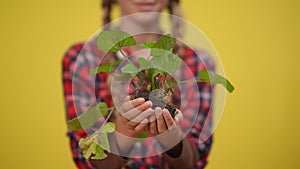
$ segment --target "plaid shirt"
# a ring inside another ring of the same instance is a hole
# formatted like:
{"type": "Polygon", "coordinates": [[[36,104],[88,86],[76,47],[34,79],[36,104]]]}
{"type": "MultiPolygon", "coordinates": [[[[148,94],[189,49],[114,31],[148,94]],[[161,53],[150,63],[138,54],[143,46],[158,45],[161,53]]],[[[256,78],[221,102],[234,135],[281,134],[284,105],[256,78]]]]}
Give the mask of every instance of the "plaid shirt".
{"type": "MultiPolygon", "coordinates": [[[[106,80],[108,74],[102,73],[97,75],[93,86],[88,83],[93,79],[89,79],[89,69],[97,66],[102,53],[97,49],[96,45],[84,46],[84,44],[76,44],[67,51],[63,59],[63,82],[67,121],[77,116],[76,112],[78,113],[88,107],[88,102],[95,96],[96,100],[90,102],[94,102],[105,101],[110,107],[113,104],[106,80]],[[72,81],[72,77],[83,77],[81,82],[72,81]],[[82,53],[88,53],[86,52],[93,54],[79,58],[78,56],[82,53]],[[80,86],[80,93],[76,93],[79,89],[75,89],[80,86]]],[[[198,150],[200,157],[195,168],[199,169],[204,168],[207,162],[207,158],[212,144],[212,136],[210,136],[210,130],[212,121],[211,116],[212,86],[208,83],[199,83],[197,84],[200,96],[198,100],[194,100],[194,107],[189,107],[192,109],[198,108],[199,110],[195,123],[192,125],[192,119],[187,119],[190,117],[185,117],[185,112],[188,113],[189,109],[185,110],[180,109],[184,115],[184,119],[181,124],[181,129],[185,126],[192,126],[192,127],[187,136],[192,145],[198,150]],[[203,142],[199,140],[206,134],[208,138],[203,142]]],[[[196,51],[186,48],[182,59],[190,70],[182,70],[183,77],[186,77],[187,71],[192,71],[196,78],[198,70],[207,70],[214,71],[214,64],[212,60],[204,51],[198,50],[196,51]]],[[[73,158],[76,164],[79,169],[89,169],[93,168],[88,160],[83,157],[81,150],[78,145],[79,139],[87,135],[85,131],[82,130],[78,131],[68,131],[68,136],[70,139],[70,147],[72,151],[73,158]]],[[[173,168],[165,162],[161,154],[144,158],[131,158],[126,165],[125,168],[131,169],[162,168],[170,169],[173,168]]],[[[189,89],[188,83],[184,87],[186,96],[193,95],[193,91],[189,89]]],[[[174,96],[173,102],[180,103],[180,94],[175,93],[174,96]]],[[[142,146],[146,148],[150,146],[142,146]]]]}

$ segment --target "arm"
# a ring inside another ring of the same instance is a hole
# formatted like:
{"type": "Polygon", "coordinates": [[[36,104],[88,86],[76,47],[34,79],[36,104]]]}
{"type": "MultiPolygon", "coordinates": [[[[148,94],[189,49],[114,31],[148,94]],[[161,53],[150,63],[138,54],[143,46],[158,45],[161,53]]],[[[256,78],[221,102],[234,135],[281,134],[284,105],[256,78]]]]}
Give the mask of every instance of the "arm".
{"type": "MultiPolygon", "coordinates": [[[[168,164],[177,169],[182,168],[192,168],[196,166],[199,168],[204,168],[207,162],[207,158],[211,148],[212,140],[211,132],[212,114],[212,110],[210,112],[213,87],[208,83],[198,83],[199,92],[200,96],[200,103],[194,105],[199,105],[199,113],[197,114],[196,121],[193,125],[192,128],[184,139],[178,144],[165,153],[163,155],[168,164]]],[[[191,58],[195,58],[195,61],[189,62],[195,64],[191,66],[191,70],[194,70],[195,76],[197,76],[197,72],[201,70],[206,69],[214,72],[214,65],[212,60],[207,54],[203,52],[199,52],[197,57],[197,54],[193,53],[194,56],[187,56],[191,58]],[[198,57],[198,55],[201,59],[201,62],[198,57]]],[[[163,120],[167,121],[168,117],[163,120]]],[[[186,53],[192,53],[191,51],[186,53]]],[[[182,111],[188,111],[187,109],[182,111]]],[[[170,124],[174,123],[175,122],[171,122],[170,124]]],[[[167,142],[164,144],[168,144],[167,142]]],[[[199,102],[199,100],[196,101],[199,102]]],[[[193,109],[193,107],[190,108],[193,109]]]]}
{"type": "MultiPolygon", "coordinates": [[[[78,44],[71,47],[66,53],[63,59],[63,72],[62,70],[63,82],[64,96],[66,111],[66,116],[67,120],[71,120],[73,118],[77,116],[75,109],[74,102],[73,104],[72,89],[72,82],[73,70],[74,68],[77,55],[79,54],[83,46],[82,44],[78,44]]],[[[81,150],[78,145],[79,139],[86,136],[86,133],[83,131],[73,131],[69,130],[68,132],[68,136],[70,140],[70,146],[72,153],[73,159],[76,165],[79,169],[90,169],[92,168],[89,162],[85,160],[85,159],[82,154],[81,150]]]]}
{"type": "MultiPolygon", "coordinates": [[[[200,100],[199,111],[197,115],[196,122],[194,123],[192,128],[186,136],[191,144],[192,149],[198,151],[198,158],[196,158],[196,164],[197,168],[204,168],[207,163],[207,158],[211,149],[212,141],[212,115],[213,91],[214,87],[209,83],[198,83],[198,88],[200,96],[200,100]]],[[[194,76],[197,77],[197,72],[204,70],[208,70],[211,72],[215,72],[215,67],[213,59],[203,50],[196,50],[192,56],[187,56],[195,59],[195,65],[196,71],[194,72],[194,76]]]]}
{"type": "MultiPolygon", "coordinates": [[[[130,101],[130,97],[125,97],[125,101],[119,109],[120,112],[114,112],[115,117],[114,121],[116,125],[116,132],[110,135],[110,139],[109,141],[112,146],[111,148],[115,153],[123,156],[127,156],[130,151],[131,146],[136,142],[136,139],[140,133],[146,130],[148,125],[148,117],[154,113],[154,111],[150,109],[152,105],[151,101],[146,101],[142,98],[135,99],[130,101]]],[[[128,161],[124,158],[113,154],[110,154],[106,159],[102,160],[91,160],[92,164],[97,168],[102,168],[100,167],[109,168],[120,168],[128,161]]]]}
{"type": "Polygon", "coordinates": [[[180,128],[174,120],[167,109],[161,110],[160,108],[156,108],[155,111],[157,116],[155,120],[151,121],[150,126],[150,132],[154,135],[158,135],[158,140],[161,145],[165,149],[169,149],[167,152],[163,153],[163,157],[169,165],[170,165],[174,168],[179,169],[190,169],[194,167],[196,163],[199,158],[199,155],[197,151],[192,145],[188,138],[183,138],[183,140],[179,140],[182,138],[182,133],[180,128]]]}
{"type": "MultiPolygon", "coordinates": [[[[88,67],[85,63],[75,64],[78,56],[84,44],[79,44],[71,47],[66,53],[63,59],[63,77],[64,95],[66,110],[67,120],[71,120],[77,116],[77,114],[87,109],[89,105],[88,103],[93,102],[92,97],[94,93],[93,87],[90,86],[90,80],[87,75],[88,75],[88,67]],[[74,68],[78,65],[82,65],[83,67],[74,68]],[[74,75],[76,78],[72,79],[74,75]],[[74,103],[77,103],[76,107],[74,103]]],[[[72,152],[73,159],[76,165],[80,169],[92,169],[93,167],[107,169],[112,168],[117,169],[122,167],[127,161],[121,157],[115,155],[110,153],[106,159],[102,160],[87,160],[82,156],[82,151],[78,145],[80,138],[86,137],[86,133],[84,130],[74,131],[68,130],[68,136],[70,140],[70,145],[72,152]]],[[[114,144],[111,144],[113,149],[114,144]]]]}

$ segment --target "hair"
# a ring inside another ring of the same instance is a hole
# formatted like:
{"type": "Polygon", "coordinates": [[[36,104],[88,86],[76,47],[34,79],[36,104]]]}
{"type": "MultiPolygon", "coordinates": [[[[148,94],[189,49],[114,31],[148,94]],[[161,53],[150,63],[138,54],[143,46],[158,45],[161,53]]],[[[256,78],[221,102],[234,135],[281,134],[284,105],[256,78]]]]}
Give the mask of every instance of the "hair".
{"type": "MultiPolygon", "coordinates": [[[[178,0],[169,0],[168,8],[169,12],[171,15],[172,31],[172,32],[175,37],[182,38],[183,36],[183,32],[184,26],[182,22],[181,22],[179,18],[183,18],[183,13],[180,7],[180,1],[178,0]],[[172,15],[176,16],[177,17],[172,17],[172,15]]],[[[181,57],[183,57],[185,45],[180,41],[179,42],[177,39],[176,44],[174,47],[174,52],[178,54],[181,57]]]]}
{"type": "MultiPolygon", "coordinates": [[[[169,2],[167,6],[167,8],[171,16],[170,15],[170,19],[172,24],[172,32],[173,36],[180,38],[184,37],[183,36],[183,32],[184,26],[180,20],[179,18],[183,18],[183,13],[180,7],[180,0],[169,0],[169,2]],[[172,15],[176,16],[177,17],[172,17],[172,15]]],[[[103,25],[106,25],[111,22],[111,15],[112,7],[116,2],[117,4],[116,0],[102,0],[102,8],[103,12],[102,17],[103,25]]],[[[180,57],[184,55],[183,54],[185,46],[182,42],[177,40],[176,44],[174,48],[174,52],[178,54],[180,57]]],[[[106,26],[104,29],[107,30],[110,28],[106,26]]]]}
{"type": "Polygon", "coordinates": [[[112,6],[115,2],[116,4],[116,0],[102,0],[102,7],[103,13],[102,15],[103,25],[105,25],[111,22],[111,14],[112,6]]]}

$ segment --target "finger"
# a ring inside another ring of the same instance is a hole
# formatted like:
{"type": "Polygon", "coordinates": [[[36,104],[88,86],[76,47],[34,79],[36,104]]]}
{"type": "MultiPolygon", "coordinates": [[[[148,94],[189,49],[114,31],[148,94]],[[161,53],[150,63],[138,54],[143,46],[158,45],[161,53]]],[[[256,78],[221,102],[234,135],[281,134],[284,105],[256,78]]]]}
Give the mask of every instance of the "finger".
{"type": "Polygon", "coordinates": [[[125,101],[120,108],[121,113],[124,112],[126,112],[133,108],[138,106],[145,102],[145,99],[143,98],[139,98],[132,100],[131,101],[129,96],[128,95],[125,99],[125,101]]]}
{"type": "Polygon", "coordinates": [[[128,122],[126,125],[128,129],[133,130],[144,120],[146,119],[148,120],[147,118],[153,114],[153,110],[151,109],[149,109],[141,113],[136,117],[128,122]]]}
{"type": "Polygon", "coordinates": [[[143,131],[147,126],[149,121],[147,120],[149,119],[144,119],[143,121],[136,126],[134,130],[139,133],[143,131]]]}
{"type": "Polygon", "coordinates": [[[148,101],[144,103],[135,108],[130,110],[127,112],[123,114],[122,115],[129,120],[131,120],[138,116],[140,113],[141,115],[141,112],[145,111],[150,108],[152,107],[152,102],[150,101],[148,101]]]}
{"type": "Polygon", "coordinates": [[[175,125],[175,121],[173,119],[171,115],[167,109],[164,109],[163,112],[163,116],[165,121],[168,128],[169,129],[175,125]]]}
{"type": "Polygon", "coordinates": [[[157,135],[158,133],[157,128],[156,117],[154,113],[151,117],[150,115],[150,121],[149,130],[152,135],[157,135]]]}
{"type": "Polygon", "coordinates": [[[124,101],[130,101],[131,96],[130,98],[130,96],[126,96],[124,99],[124,101]]]}
{"type": "Polygon", "coordinates": [[[183,113],[178,109],[175,110],[178,112],[175,116],[174,118],[176,123],[179,124],[183,119],[183,113]]]}
{"type": "Polygon", "coordinates": [[[156,109],[155,107],[155,112],[157,120],[157,129],[158,133],[161,133],[167,130],[167,127],[165,123],[164,119],[162,115],[162,109],[157,107],[156,109]]]}

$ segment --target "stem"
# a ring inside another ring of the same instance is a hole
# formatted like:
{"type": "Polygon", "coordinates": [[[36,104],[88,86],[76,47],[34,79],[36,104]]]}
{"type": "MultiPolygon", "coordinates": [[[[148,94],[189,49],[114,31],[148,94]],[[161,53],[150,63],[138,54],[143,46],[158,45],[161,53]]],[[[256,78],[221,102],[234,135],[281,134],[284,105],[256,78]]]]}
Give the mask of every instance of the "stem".
{"type": "MultiPolygon", "coordinates": [[[[145,84],[147,80],[143,80],[141,84],[140,85],[141,87],[145,84]]],[[[147,86],[146,85],[146,87],[147,87],[147,86]]]]}
{"type": "Polygon", "coordinates": [[[199,79],[196,80],[187,80],[179,82],[178,84],[186,83],[191,82],[206,82],[199,79]]]}
{"type": "Polygon", "coordinates": [[[127,55],[122,51],[122,49],[119,50],[120,52],[129,63],[133,64],[134,63],[130,60],[129,59],[127,55]]]}
{"type": "MultiPolygon", "coordinates": [[[[149,61],[150,61],[150,57],[151,57],[151,55],[148,56],[147,58],[147,68],[149,66],[150,63],[149,61]]],[[[150,53],[151,54],[151,53],[150,53]]]]}
{"type": "MultiPolygon", "coordinates": [[[[196,80],[186,80],[178,82],[178,86],[180,84],[192,82],[206,82],[199,79],[196,80]]],[[[176,86],[176,84],[175,84],[171,86],[169,87],[172,88],[176,86]]]]}
{"type": "Polygon", "coordinates": [[[113,107],[111,107],[106,110],[111,110],[115,108],[113,107]]]}
{"type": "Polygon", "coordinates": [[[137,88],[135,83],[133,82],[129,83],[134,87],[132,88],[137,88]]]}
{"type": "Polygon", "coordinates": [[[178,84],[188,83],[191,82],[195,82],[195,80],[186,80],[178,82],[178,84]]]}
{"type": "Polygon", "coordinates": [[[143,71],[140,71],[140,72],[136,74],[136,76],[138,79],[138,84],[140,88],[147,82],[147,79],[145,74],[143,74],[143,71]]]}
{"type": "Polygon", "coordinates": [[[97,134],[99,134],[103,126],[105,125],[112,114],[114,110],[115,107],[114,106],[110,108],[107,110],[111,110],[109,113],[107,117],[98,131],[96,131],[93,135],[93,137],[96,137],[97,134]]]}

